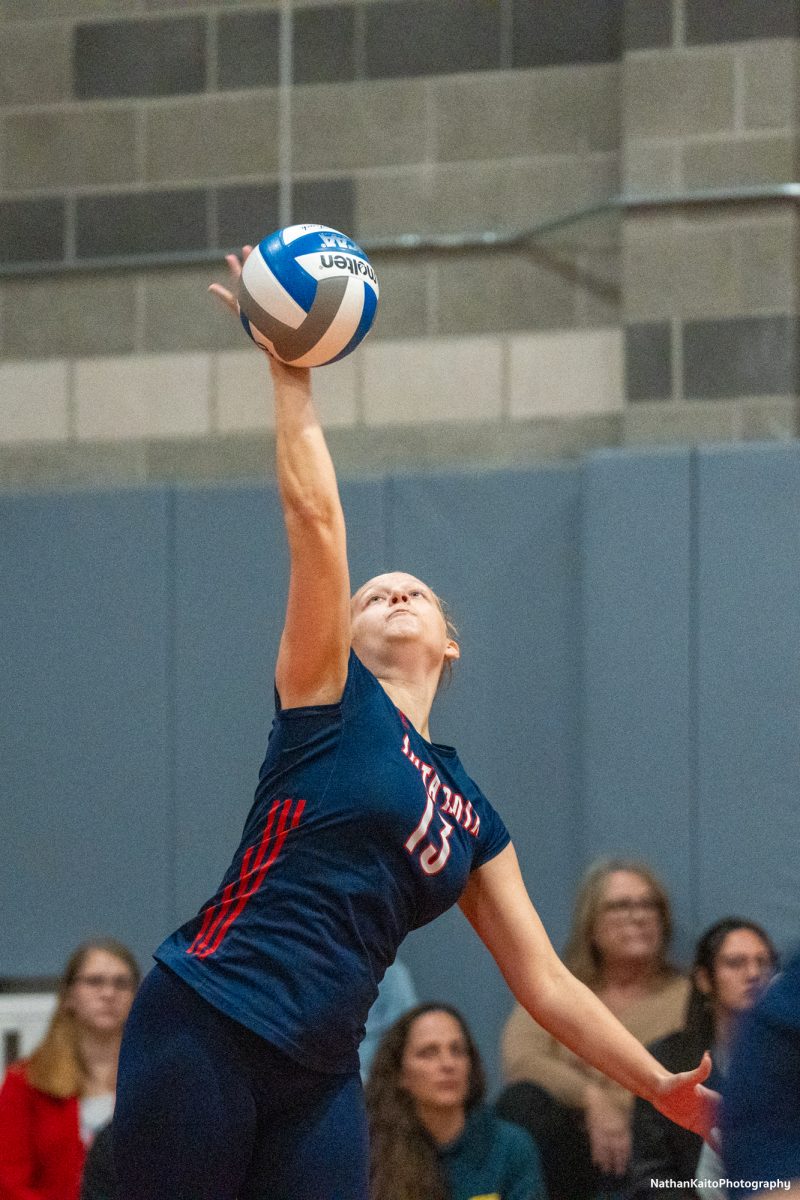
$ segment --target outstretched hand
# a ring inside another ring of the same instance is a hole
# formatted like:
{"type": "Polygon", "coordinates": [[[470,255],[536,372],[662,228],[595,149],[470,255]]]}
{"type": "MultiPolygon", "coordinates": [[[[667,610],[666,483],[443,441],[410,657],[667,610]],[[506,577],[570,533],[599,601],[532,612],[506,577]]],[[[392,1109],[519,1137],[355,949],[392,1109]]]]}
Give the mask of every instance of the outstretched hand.
{"type": "MultiPolygon", "coordinates": [[[[243,266],[253,249],[252,245],[243,245],[240,255],[233,253],[224,256],[230,272],[232,290],[216,282],[209,285],[208,290],[211,294],[219,298],[226,307],[238,318],[240,314],[240,308],[236,294],[243,266]]],[[[275,385],[300,381],[307,386],[310,377],[308,368],[297,368],[278,360],[267,348],[253,342],[267,356],[275,385]]]]}
{"type": "Polygon", "coordinates": [[[653,1105],[672,1121],[698,1134],[714,1148],[719,1149],[717,1130],[720,1094],[702,1085],[711,1071],[712,1061],[709,1053],[705,1052],[699,1066],[693,1070],[670,1075],[666,1077],[657,1095],[651,1098],[653,1105]]]}
{"type": "MultiPolygon", "coordinates": [[[[249,245],[242,246],[241,258],[233,253],[226,255],[225,260],[228,265],[231,276],[232,285],[237,288],[244,264],[252,251],[253,247],[249,245]]],[[[213,283],[208,288],[209,292],[219,297],[226,306],[238,317],[240,313],[239,305],[234,292],[218,283],[213,283]]]]}

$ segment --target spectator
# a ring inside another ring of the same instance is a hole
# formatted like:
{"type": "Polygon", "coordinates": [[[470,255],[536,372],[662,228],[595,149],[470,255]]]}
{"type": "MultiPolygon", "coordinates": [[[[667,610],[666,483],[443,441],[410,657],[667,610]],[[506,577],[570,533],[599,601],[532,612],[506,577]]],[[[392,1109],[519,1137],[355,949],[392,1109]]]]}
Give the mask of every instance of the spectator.
{"type": "Polygon", "coordinates": [[[546,1200],[537,1150],[526,1132],[496,1117],[484,1104],[485,1078],[478,1051],[462,1016],[448,1005],[427,1004],[418,1006],[399,1019],[384,1037],[375,1055],[366,1094],[371,1140],[370,1192],[373,1200],[467,1200],[478,1197],[495,1200],[546,1200]]]}
{"type": "MultiPolygon", "coordinates": [[[[504,1075],[509,1084],[496,1105],[501,1116],[517,1122],[531,1133],[540,1150],[550,1200],[581,1200],[618,1188],[627,1170],[630,1157],[633,1096],[599,1074],[554,1040],[517,1005],[506,1025],[502,1042],[504,1075]]],[[[664,887],[646,865],[621,859],[598,862],[588,870],[579,890],[564,961],[576,977],[589,987],[643,1045],[681,1027],[689,984],[669,962],[667,955],[672,929],[670,904],[664,887]]]]}
{"type": "MultiPolygon", "coordinates": [[[[691,976],[691,989],[683,1028],[649,1045],[650,1052],[671,1071],[682,1070],[710,1049],[714,1065],[707,1085],[719,1090],[726,1072],[732,1040],[743,1014],[751,1008],[777,966],[777,953],[767,933],[759,925],[744,919],[733,917],[719,920],[704,933],[697,944],[691,976]]],[[[652,1196],[651,1180],[684,1182],[684,1195],[691,1179],[720,1180],[720,1166],[709,1151],[699,1166],[703,1143],[700,1137],[663,1119],[651,1105],[637,1098],[634,1111],[630,1199],[652,1196]]],[[[658,1194],[669,1194],[669,1189],[661,1187],[658,1194]]]]}
{"type": "Polygon", "coordinates": [[[800,1195],[800,955],[798,951],[745,1019],[733,1050],[722,1110],[722,1146],[727,1175],[736,1182],[751,1181],[754,1186],[737,1188],[736,1194],[786,1195],[774,1186],[779,1179],[785,1188],[791,1182],[791,1195],[800,1195]]]}
{"type": "Polygon", "coordinates": [[[360,1070],[362,1080],[366,1082],[376,1050],[384,1034],[394,1023],[404,1013],[417,1004],[417,996],[409,970],[398,957],[386,971],[379,986],[378,995],[369,1011],[365,1028],[365,1036],[359,1048],[360,1070]]]}
{"type": "Polygon", "coordinates": [[[113,1110],[118,1056],[123,1027],[141,975],[133,954],[123,945],[111,939],[98,939],[81,945],[68,960],[59,988],[56,1008],[43,1041],[28,1059],[10,1067],[0,1093],[0,1200],[77,1200],[86,1150],[96,1131],[110,1119],[113,1110]]]}

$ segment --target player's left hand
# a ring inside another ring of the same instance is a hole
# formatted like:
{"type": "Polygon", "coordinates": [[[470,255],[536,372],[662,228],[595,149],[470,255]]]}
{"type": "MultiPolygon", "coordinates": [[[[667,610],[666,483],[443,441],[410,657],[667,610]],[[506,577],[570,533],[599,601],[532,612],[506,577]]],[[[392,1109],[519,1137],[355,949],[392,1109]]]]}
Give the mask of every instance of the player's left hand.
{"type": "Polygon", "coordinates": [[[718,1149],[718,1137],[716,1131],[720,1101],[720,1094],[702,1085],[711,1070],[712,1063],[710,1055],[706,1052],[697,1068],[691,1071],[667,1075],[657,1093],[650,1099],[654,1106],[672,1121],[700,1135],[714,1147],[718,1149]]]}

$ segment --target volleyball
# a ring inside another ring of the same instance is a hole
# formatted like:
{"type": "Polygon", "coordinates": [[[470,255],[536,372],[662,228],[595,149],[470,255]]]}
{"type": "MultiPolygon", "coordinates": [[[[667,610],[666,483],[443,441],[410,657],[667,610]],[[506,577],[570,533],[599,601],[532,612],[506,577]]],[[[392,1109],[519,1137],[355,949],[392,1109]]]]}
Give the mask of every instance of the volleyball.
{"type": "Polygon", "coordinates": [[[368,333],[377,311],[379,288],[376,274],[363,250],[348,235],[318,224],[300,224],[281,229],[262,240],[247,257],[240,278],[238,299],[242,324],[251,338],[281,361],[297,367],[315,367],[335,362],[354,350],[368,333]]]}

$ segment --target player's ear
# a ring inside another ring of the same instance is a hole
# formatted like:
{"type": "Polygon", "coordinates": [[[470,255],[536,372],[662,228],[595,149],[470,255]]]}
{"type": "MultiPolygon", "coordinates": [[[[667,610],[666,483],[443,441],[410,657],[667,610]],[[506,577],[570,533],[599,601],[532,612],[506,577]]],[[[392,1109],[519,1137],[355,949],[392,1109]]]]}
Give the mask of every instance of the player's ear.
{"type": "Polygon", "coordinates": [[[448,639],[445,647],[444,656],[445,660],[454,661],[460,659],[460,648],[457,642],[453,639],[448,639]]]}

